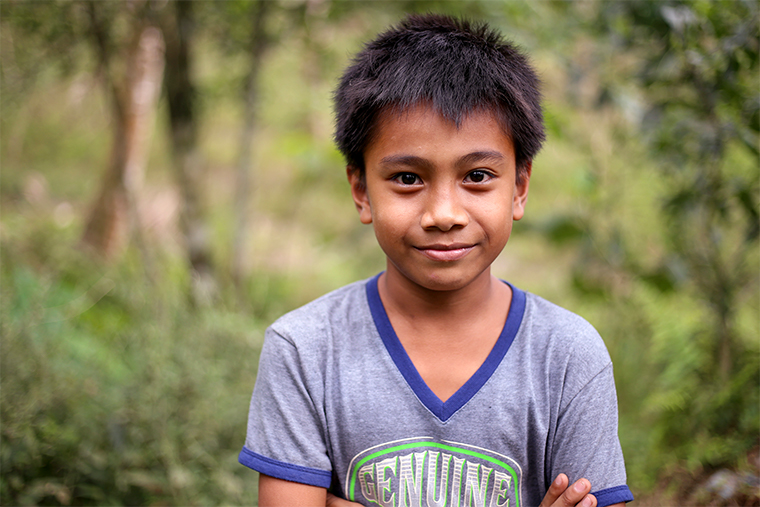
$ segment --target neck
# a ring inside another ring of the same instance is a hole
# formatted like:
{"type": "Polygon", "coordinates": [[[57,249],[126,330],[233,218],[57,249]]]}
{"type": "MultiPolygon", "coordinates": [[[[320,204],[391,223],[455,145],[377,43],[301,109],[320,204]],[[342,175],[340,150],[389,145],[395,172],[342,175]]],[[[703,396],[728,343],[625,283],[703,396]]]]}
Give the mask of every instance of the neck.
{"type": "Polygon", "coordinates": [[[389,263],[388,268],[378,281],[378,289],[382,300],[387,309],[410,320],[420,315],[453,319],[464,317],[468,320],[474,315],[478,315],[498,301],[503,304],[506,298],[507,308],[512,295],[509,286],[492,276],[489,268],[465,286],[452,290],[432,290],[417,284],[402,274],[389,263]]]}

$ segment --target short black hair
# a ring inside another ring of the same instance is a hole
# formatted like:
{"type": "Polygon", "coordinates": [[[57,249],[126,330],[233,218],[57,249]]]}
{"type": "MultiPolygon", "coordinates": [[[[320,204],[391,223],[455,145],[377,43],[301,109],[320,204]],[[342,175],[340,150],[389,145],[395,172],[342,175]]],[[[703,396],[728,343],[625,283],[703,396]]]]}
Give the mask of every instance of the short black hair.
{"type": "Polygon", "coordinates": [[[399,113],[420,104],[429,104],[444,117],[455,122],[458,127],[467,115],[477,110],[484,110],[493,112],[514,144],[518,181],[528,172],[530,162],[540,149],[545,137],[541,104],[540,81],[525,55],[515,46],[487,25],[435,14],[411,15],[364,46],[344,73],[334,94],[336,121],[335,142],[351,167],[364,173],[364,152],[371,141],[379,114],[382,110],[392,109],[399,113]]]}

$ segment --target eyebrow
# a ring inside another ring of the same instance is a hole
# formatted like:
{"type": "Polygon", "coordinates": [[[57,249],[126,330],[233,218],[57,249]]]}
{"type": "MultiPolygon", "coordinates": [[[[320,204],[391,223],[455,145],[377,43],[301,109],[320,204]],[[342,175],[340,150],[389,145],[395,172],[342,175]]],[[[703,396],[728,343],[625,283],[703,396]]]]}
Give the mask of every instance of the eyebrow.
{"type": "Polygon", "coordinates": [[[503,154],[496,151],[489,150],[485,151],[479,151],[471,153],[462,157],[458,160],[457,165],[469,165],[474,164],[485,161],[490,161],[499,162],[505,158],[503,154]]]}
{"type": "Polygon", "coordinates": [[[382,158],[379,164],[386,166],[398,166],[421,167],[429,168],[433,165],[430,161],[424,158],[412,155],[392,155],[382,158]]]}
{"type": "MultiPolygon", "coordinates": [[[[397,165],[415,167],[423,167],[428,168],[432,167],[432,163],[428,160],[424,158],[412,155],[390,155],[380,160],[380,165],[397,165]]],[[[500,161],[505,158],[503,154],[499,152],[490,150],[478,151],[462,156],[456,163],[457,166],[464,166],[478,163],[484,161],[500,161]]]]}

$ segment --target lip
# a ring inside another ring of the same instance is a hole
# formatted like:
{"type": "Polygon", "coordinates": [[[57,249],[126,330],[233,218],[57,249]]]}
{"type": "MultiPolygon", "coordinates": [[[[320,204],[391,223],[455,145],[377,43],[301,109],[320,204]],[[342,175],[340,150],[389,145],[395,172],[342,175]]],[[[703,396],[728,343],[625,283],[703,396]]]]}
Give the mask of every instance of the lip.
{"type": "Polygon", "coordinates": [[[416,247],[416,249],[424,255],[432,260],[443,262],[450,262],[459,260],[465,257],[475,246],[471,244],[463,244],[457,243],[449,245],[439,244],[429,245],[422,247],[416,247]]]}

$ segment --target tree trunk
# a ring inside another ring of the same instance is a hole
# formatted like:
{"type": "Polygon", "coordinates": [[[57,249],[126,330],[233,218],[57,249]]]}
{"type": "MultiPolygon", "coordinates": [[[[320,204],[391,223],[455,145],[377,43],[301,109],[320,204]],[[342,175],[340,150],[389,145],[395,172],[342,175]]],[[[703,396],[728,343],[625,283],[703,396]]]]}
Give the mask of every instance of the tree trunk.
{"type": "Polygon", "coordinates": [[[191,79],[190,58],[190,47],[194,22],[193,15],[193,2],[177,1],[169,4],[169,14],[163,18],[163,29],[166,42],[166,62],[165,81],[169,110],[173,159],[173,164],[182,197],[180,216],[182,230],[191,271],[191,298],[194,303],[205,304],[214,298],[218,291],[212,268],[209,230],[204,220],[204,212],[200,191],[202,187],[203,165],[197,146],[197,116],[194,86],[191,79]]]}
{"type": "Polygon", "coordinates": [[[163,39],[159,30],[137,15],[133,17],[133,35],[126,52],[127,63],[124,77],[118,80],[112,73],[113,56],[110,51],[107,22],[99,18],[93,2],[90,7],[92,33],[97,45],[104,82],[111,99],[112,121],[113,129],[110,162],[101,185],[101,189],[87,220],[82,242],[105,258],[113,258],[124,250],[130,229],[137,238],[142,239],[138,203],[143,178],[145,162],[164,65],[163,53],[164,49],[163,39]]]}
{"type": "Polygon", "coordinates": [[[252,187],[251,182],[251,163],[252,155],[251,146],[255,129],[258,98],[258,77],[262,59],[268,41],[264,29],[264,22],[270,1],[265,0],[259,0],[251,7],[252,17],[251,21],[252,33],[248,49],[249,69],[244,88],[243,126],[241,130],[240,144],[236,175],[236,189],[234,214],[235,224],[232,251],[232,260],[231,265],[233,281],[239,286],[245,271],[246,243],[248,228],[252,187]]]}

